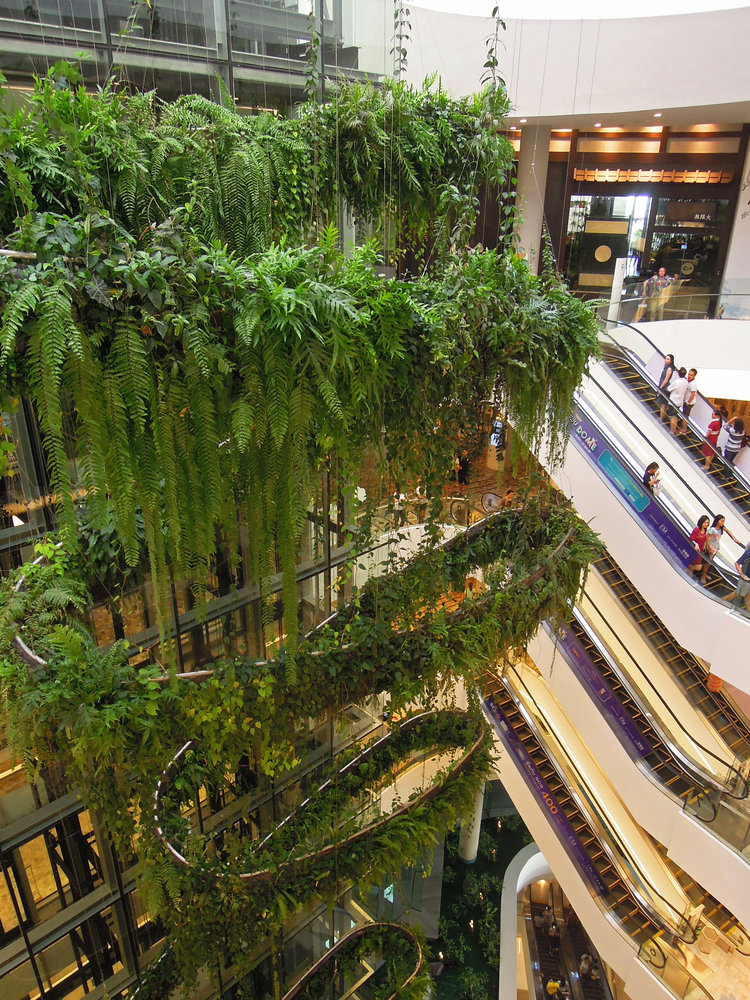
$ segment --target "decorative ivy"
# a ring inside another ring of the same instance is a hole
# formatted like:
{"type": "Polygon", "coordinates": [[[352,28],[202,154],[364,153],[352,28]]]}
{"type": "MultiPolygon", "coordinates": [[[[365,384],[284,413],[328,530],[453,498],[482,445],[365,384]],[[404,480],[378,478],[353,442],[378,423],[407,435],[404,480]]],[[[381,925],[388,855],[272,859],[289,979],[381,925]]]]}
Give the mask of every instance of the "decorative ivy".
{"type": "MultiPolygon", "coordinates": [[[[89,519],[88,542],[122,554],[117,585],[141,562],[144,543],[163,616],[168,569],[181,572],[199,588],[215,555],[217,533],[232,547],[240,523],[248,526],[253,577],[262,582],[281,561],[287,645],[273,662],[221,661],[200,686],[130,664],[125,642],[100,651],[74,612],[85,601],[72,558],[49,548],[50,564],[27,569],[24,589],[14,590],[15,578],[0,582],[0,682],[12,744],[36,775],[77,786],[120,845],[134,836],[175,945],[161,988],[178,968],[190,977],[225,947],[235,959],[248,954],[248,937],[278,926],[306,893],[239,894],[226,873],[176,872],[152,837],[149,799],[158,774],[188,733],[202,733],[202,778],[216,785],[229,779],[247,755],[270,776],[294,766],[293,738],[303,700],[306,714],[321,718],[377,692],[389,690],[393,708],[424,704],[449,691],[458,676],[472,682],[575,594],[596,542],[570,509],[529,500],[523,513],[506,511],[461,540],[420,554],[404,570],[368,584],[330,626],[298,645],[295,568],[300,531],[319,471],[334,457],[342,487],[350,484],[366,450],[380,449],[384,477],[422,479],[437,494],[451,466],[456,442],[481,424],[494,397],[529,445],[559,451],[566,437],[572,394],[596,348],[596,322],[587,307],[564,291],[548,268],[538,279],[514,256],[466,249],[477,215],[480,186],[502,182],[512,154],[500,130],[507,99],[498,85],[459,102],[429,84],[417,92],[400,82],[336,87],[325,104],[303,106],[294,119],[239,116],[235,110],[189,96],[165,108],[150,95],[84,91],[71,67],[59,67],[38,84],[28,108],[0,113],[0,227],[11,247],[28,258],[0,260],[0,396],[29,395],[38,413],[65,545],[72,548],[77,531],[62,416],[72,404],[89,519]],[[411,280],[383,280],[374,243],[345,256],[331,226],[341,196],[376,234],[390,264],[405,246],[422,245],[429,273],[411,280]],[[441,598],[481,566],[487,589],[450,610],[441,598]],[[46,660],[29,669],[13,647],[16,632],[46,660]]],[[[358,861],[361,872],[397,865],[406,843],[426,845],[447,818],[437,801],[415,826],[358,861]]]]}

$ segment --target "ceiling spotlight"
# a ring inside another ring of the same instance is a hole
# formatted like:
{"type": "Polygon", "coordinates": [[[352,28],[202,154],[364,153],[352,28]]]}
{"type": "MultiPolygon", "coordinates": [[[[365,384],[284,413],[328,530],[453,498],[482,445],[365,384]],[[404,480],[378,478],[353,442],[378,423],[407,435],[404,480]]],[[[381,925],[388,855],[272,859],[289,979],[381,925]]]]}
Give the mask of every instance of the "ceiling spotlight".
{"type": "Polygon", "coordinates": [[[656,113],[654,113],[653,117],[658,118],[662,117],[662,113],[658,112],[656,113]]]}
{"type": "Polygon", "coordinates": [[[521,124],[524,124],[528,121],[526,120],[528,119],[524,118],[519,119],[519,120],[521,124]]]}
{"type": "Polygon", "coordinates": [[[602,123],[600,122],[596,122],[598,123],[594,123],[594,127],[596,128],[600,128],[602,123]]]}

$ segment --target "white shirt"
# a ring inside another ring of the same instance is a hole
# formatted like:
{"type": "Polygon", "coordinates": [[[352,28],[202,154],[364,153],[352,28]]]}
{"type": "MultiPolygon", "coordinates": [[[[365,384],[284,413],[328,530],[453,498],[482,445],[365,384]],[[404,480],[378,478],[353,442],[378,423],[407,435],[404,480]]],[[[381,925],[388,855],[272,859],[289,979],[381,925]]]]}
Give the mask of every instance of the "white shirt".
{"type": "Polygon", "coordinates": [[[685,397],[689,387],[689,384],[686,378],[675,375],[669,385],[669,399],[672,404],[679,407],[684,403],[685,397]]]}

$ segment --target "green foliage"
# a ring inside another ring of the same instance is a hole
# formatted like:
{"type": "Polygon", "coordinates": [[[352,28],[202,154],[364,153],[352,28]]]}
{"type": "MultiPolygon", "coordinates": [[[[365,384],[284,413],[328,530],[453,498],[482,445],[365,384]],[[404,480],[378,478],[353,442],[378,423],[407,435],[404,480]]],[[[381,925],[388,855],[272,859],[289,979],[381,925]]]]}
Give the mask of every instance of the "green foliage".
{"type": "MultiPolygon", "coordinates": [[[[4,580],[2,634],[6,658],[0,665],[0,688],[9,719],[9,735],[20,755],[40,772],[63,761],[68,779],[100,813],[117,842],[130,847],[133,836],[150,876],[149,900],[160,909],[170,929],[180,968],[191,976],[221,947],[241,960],[249,940],[280,924],[315,891],[335,891],[326,879],[368,877],[398,867],[402,859],[433,844],[435,835],[470,804],[475,786],[487,775],[482,753],[434,799],[419,803],[396,824],[377,826],[352,843],[333,869],[301,860],[285,834],[269,846],[273,877],[248,893],[231,858],[251,860],[245,842],[226,837],[224,853],[213,859],[192,843],[201,862],[180,873],[153,843],[151,820],[152,796],[160,772],[186,734],[200,734],[200,753],[185,787],[218,786],[238,771],[240,758],[249,753],[270,773],[290,765],[302,698],[306,715],[319,718],[387,689],[394,707],[434,702],[441,693],[447,696],[457,676],[474,683],[488,667],[495,667],[508,647],[527,642],[541,617],[563,611],[566,600],[576,595],[583,571],[596,548],[595,539],[567,507],[537,508],[529,501],[525,514],[505,510],[479,529],[414,558],[404,570],[370,581],[334,622],[297,650],[297,686],[285,684],[286,653],[265,665],[241,660],[220,662],[202,686],[158,678],[156,668],[133,667],[122,642],[100,651],[81,627],[68,622],[52,594],[65,559],[50,545],[51,566],[41,564],[27,574],[27,590],[14,595],[11,580],[4,580]],[[481,566],[489,589],[448,614],[439,605],[439,596],[481,566]],[[28,643],[48,660],[47,668],[31,670],[10,650],[13,631],[22,628],[28,643]],[[34,619],[23,617],[33,603],[34,619]]],[[[320,797],[303,821],[301,840],[322,843],[341,799],[320,797]]],[[[169,835],[180,837],[180,827],[169,823],[169,835]]],[[[439,745],[442,738],[432,731],[425,736],[439,745]]],[[[375,771],[358,776],[363,780],[378,776],[375,771]]]]}
{"type": "Polygon", "coordinates": [[[485,973],[480,973],[468,968],[462,974],[460,981],[460,1000],[487,1000],[488,996],[489,976],[485,973]]]}
{"type": "Polygon", "coordinates": [[[428,994],[430,980],[423,953],[424,943],[415,930],[398,924],[375,923],[355,929],[334,945],[314,968],[287,996],[296,1000],[327,1000],[332,995],[339,992],[341,981],[350,983],[363,971],[361,963],[366,959],[369,966],[381,964],[373,978],[375,1000],[384,1000],[397,996],[402,1000],[420,1000],[428,994]]]}
{"type": "MultiPolygon", "coordinates": [[[[547,437],[556,456],[566,437],[573,392],[596,348],[596,322],[586,306],[566,293],[548,269],[537,279],[514,256],[468,251],[482,185],[501,185],[513,155],[501,129],[507,101],[496,80],[482,94],[456,101],[429,81],[419,91],[401,83],[339,85],[324,104],[305,104],[294,119],[240,116],[234,108],[190,95],[164,107],[151,95],[127,95],[111,85],[91,95],[70,66],[60,65],[38,83],[27,106],[0,114],[0,227],[8,247],[36,255],[31,262],[0,259],[0,392],[3,400],[27,394],[38,412],[66,550],[79,532],[72,486],[85,488],[88,505],[77,565],[49,544],[17,593],[14,578],[0,581],[0,689],[7,712],[9,739],[35,775],[64,771],[121,845],[134,839],[150,876],[148,891],[169,923],[176,967],[193,976],[223,949],[239,959],[310,897],[320,872],[302,870],[293,889],[274,882],[250,894],[218,852],[180,874],[153,843],[150,800],[161,769],[188,734],[201,735],[201,758],[192,763],[194,779],[219,788],[249,755],[269,777],[295,765],[294,738],[300,714],[319,718],[387,689],[394,709],[431,703],[462,677],[472,684],[575,595],[596,541],[569,509],[529,499],[522,517],[513,511],[367,585],[331,625],[298,645],[295,570],[300,533],[320,471],[334,459],[340,488],[347,489],[364,454],[379,450],[384,478],[422,481],[437,494],[466,428],[480,428],[493,395],[531,448],[547,437]],[[201,591],[220,537],[236,538],[239,523],[247,526],[251,563],[246,569],[263,586],[280,563],[287,645],[271,662],[219,661],[207,682],[196,687],[131,664],[123,641],[100,651],[79,620],[86,598],[81,578],[118,596],[147,554],[162,621],[170,571],[183,573],[201,591]],[[345,258],[332,225],[341,197],[378,240],[345,258]],[[448,612],[440,598],[479,566],[488,589],[448,612]],[[399,260],[406,247],[427,274],[415,280],[380,280],[379,266],[399,260]],[[72,483],[62,415],[73,408],[81,482],[72,483]],[[13,647],[16,633],[48,663],[30,668],[13,647]]],[[[338,874],[353,877],[395,867],[410,850],[425,848],[464,800],[477,773],[354,846],[338,874]]],[[[247,851],[227,837],[227,853],[247,851]]],[[[396,28],[406,34],[405,7],[396,28]]]]}

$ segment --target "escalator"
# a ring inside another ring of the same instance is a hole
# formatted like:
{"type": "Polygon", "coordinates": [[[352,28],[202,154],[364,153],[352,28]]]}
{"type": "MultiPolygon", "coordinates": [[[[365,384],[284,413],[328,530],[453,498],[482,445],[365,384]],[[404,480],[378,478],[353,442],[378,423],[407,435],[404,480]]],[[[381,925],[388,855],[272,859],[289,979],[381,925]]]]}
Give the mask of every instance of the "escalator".
{"type": "Polygon", "coordinates": [[[502,732],[512,746],[515,740],[515,756],[527,758],[544,786],[543,798],[551,817],[561,816],[567,829],[559,835],[571,832],[573,839],[566,837],[567,847],[574,852],[579,870],[590,884],[592,891],[606,900],[609,910],[616,918],[625,933],[641,947],[667,925],[669,932],[682,938],[683,932],[689,939],[690,929],[678,926],[681,922],[681,914],[671,925],[653,911],[645,899],[637,897],[635,889],[623,878],[614,860],[580,807],[566,781],[558,772],[539,738],[505,682],[495,676],[487,676],[484,701],[492,703],[498,712],[494,717],[503,721],[502,732]]]}
{"type": "MultiPolygon", "coordinates": [[[[631,351],[624,349],[617,343],[615,334],[612,341],[604,340],[601,344],[603,359],[607,366],[630,392],[658,419],[661,401],[657,399],[655,383],[647,376],[644,364],[631,351]]],[[[738,510],[745,517],[750,518],[750,484],[746,483],[740,472],[717,453],[708,472],[704,472],[714,485],[738,510]]],[[[705,437],[688,422],[688,433],[673,440],[685,451],[687,457],[696,462],[703,463],[701,451],[705,437]]]]}
{"type": "MultiPolygon", "coordinates": [[[[730,778],[726,784],[704,771],[680,753],[660,728],[650,708],[641,702],[631,691],[603,647],[592,635],[583,616],[577,613],[568,621],[568,627],[584,651],[589,664],[594,668],[640,735],[641,758],[659,783],[700,819],[710,825],[716,817],[716,805],[710,795],[705,795],[704,791],[725,794],[737,799],[747,798],[748,783],[731,764],[721,761],[721,765],[728,771],[730,778]]],[[[700,747],[705,755],[715,756],[708,748],[700,747]]]]}
{"type": "MultiPolygon", "coordinates": [[[[575,419],[578,426],[587,429],[589,438],[595,434],[603,454],[595,457],[589,452],[584,452],[615,494],[626,499],[626,505],[648,534],[684,568],[696,553],[688,538],[700,514],[708,514],[710,518],[719,513],[706,498],[696,490],[703,482],[691,486],[677,469],[668,448],[660,449],[653,437],[636,424],[621,407],[610,391],[594,374],[590,374],[583,394],[578,394],[575,419]],[[669,495],[663,490],[658,499],[642,488],[642,471],[651,460],[658,460],[662,479],[669,484],[669,495]]],[[[732,560],[721,554],[710,566],[707,583],[700,585],[718,600],[728,600],[735,590],[737,577],[732,560]]],[[[737,512],[730,518],[735,532],[750,531],[742,513],[737,512]]],[[[573,440],[580,445],[580,438],[573,434],[573,440]]],[[[745,614],[744,608],[736,608],[741,614],[745,614]]]]}
{"type": "Polygon", "coordinates": [[[708,673],[706,667],[697,657],[681,646],[610,555],[605,553],[593,565],[628,612],[636,625],[678,682],[691,702],[713,728],[739,761],[750,761],[750,727],[744,714],[725,691],[710,691],[706,684],[708,673]]]}

